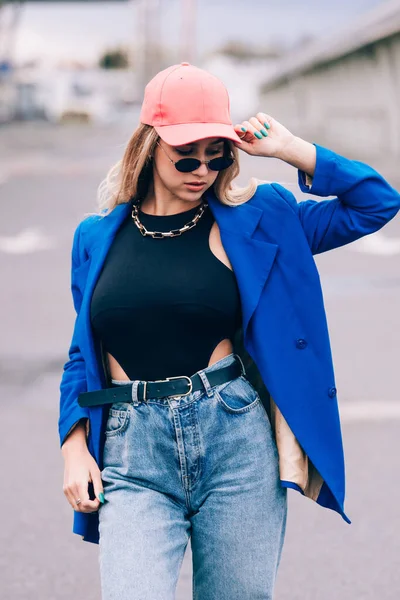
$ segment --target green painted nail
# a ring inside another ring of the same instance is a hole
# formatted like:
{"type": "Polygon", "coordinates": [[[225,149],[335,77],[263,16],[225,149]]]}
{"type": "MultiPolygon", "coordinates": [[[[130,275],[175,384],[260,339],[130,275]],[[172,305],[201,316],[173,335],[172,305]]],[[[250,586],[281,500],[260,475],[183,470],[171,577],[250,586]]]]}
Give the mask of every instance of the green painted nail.
{"type": "Polygon", "coordinates": [[[248,131],[247,130],[247,129],[243,127],[240,129],[244,132],[248,131]]]}
{"type": "Polygon", "coordinates": [[[260,131],[263,136],[266,137],[268,136],[268,133],[263,129],[260,130],[260,131]]]}
{"type": "Polygon", "coordinates": [[[270,129],[270,125],[266,122],[265,121],[264,126],[268,129],[270,129]]]}
{"type": "Polygon", "coordinates": [[[99,499],[101,503],[104,503],[105,502],[105,498],[103,493],[99,493],[99,499]]]}
{"type": "Polygon", "coordinates": [[[254,132],[255,137],[259,138],[257,139],[262,139],[263,136],[259,133],[258,132],[254,132]]]}

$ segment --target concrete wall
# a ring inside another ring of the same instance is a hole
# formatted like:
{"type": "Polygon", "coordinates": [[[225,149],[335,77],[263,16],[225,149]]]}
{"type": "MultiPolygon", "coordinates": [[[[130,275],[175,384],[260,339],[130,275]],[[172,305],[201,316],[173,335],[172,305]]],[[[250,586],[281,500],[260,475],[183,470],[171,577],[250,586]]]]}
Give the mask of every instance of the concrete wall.
{"type": "Polygon", "coordinates": [[[400,169],[400,32],[393,37],[378,42],[326,65],[315,67],[308,72],[292,75],[284,82],[274,86],[260,95],[260,109],[272,115],[284,124],[297,135],[329,147],[338,152],[359,158],[360,160],[377,159],[381,161],[386,157],[394,166],[397,160],[400,169]]]}

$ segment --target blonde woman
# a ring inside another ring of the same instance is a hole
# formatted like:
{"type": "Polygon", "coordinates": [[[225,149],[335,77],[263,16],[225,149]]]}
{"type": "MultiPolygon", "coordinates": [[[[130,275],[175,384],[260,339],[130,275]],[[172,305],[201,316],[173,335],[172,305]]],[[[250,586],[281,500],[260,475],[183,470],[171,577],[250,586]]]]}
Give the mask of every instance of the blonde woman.
{"type": "Polygon", "coordinates": [[[228,93],[216,77],[185,62],[161,71],[147,84],[139,125],[129,141],[123,159],[111,172],[100,190],[101,212],[83,219],[75,231],[72,253],[72,291],[77,318],[61,384],[59,431],[65,465],[64,492],[74,511],[74,532],[100,546],[100,566],[103,600],[172,600],[186,546],[190,537],[193,560],[193,593],[196,600],[249,600],[272,598],[284,540],[287,511],[287,488],[292,488],[350,522],[344,511],[344,462],[334,374],[320,282],[313,256],[356,240],[383,227],[400,209],[400,196],[373,168],[296,137],[272,117],[262,112],[234,126],[230,120],[228,93]],[[233,186],[239,171],[239,150],[255,156],[279,158],[298,170],[300,188],[317,196],[337,196],[331,200],[298,202],[282,185],[251,182],[244,190],[233,186]]]}

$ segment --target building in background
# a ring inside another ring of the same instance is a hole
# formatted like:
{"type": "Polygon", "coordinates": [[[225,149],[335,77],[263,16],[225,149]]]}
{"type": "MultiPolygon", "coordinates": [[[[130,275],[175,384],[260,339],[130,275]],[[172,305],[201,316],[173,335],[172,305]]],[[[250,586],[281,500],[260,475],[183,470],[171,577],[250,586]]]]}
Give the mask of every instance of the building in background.
{"type": "Polygon", "coordinates": [[[207,55],[199,66],[210,72],[224,82],[229,92],[231,117],[233,122],[240,122],[256,112],[259,101],[259,90],[260,76],[264,78],[275,73],[283,53],[282,49],[277,46],[256,47],[245,44],[233,40],[218,50],[207,55]]]}
{"type": "Polygon", "coordinates": [[[0,62],[0,124],[11,121],[14,115],[14,107],[16,99],[16,92],[15,87],[12,81],[12,66],[10,62],[2,59],[0,62]]]}
{"type": "Polygon", "coordinates": [[[9,85],[4,82],[4,90],[9,90],[7,96],[3,95],[0,104],[0,124],[15,120],[44,120],[54,123],[74,121],[105,124],[121,118],[141,101],[141,95],[135,75],[131,69],[109,69],[68,66],[51,67],[43,65],[29,65],[16,69],[12,81],[9,85]]]}
{"type": "Polygon", "coordinates": [[[298,135],[359,159],[390,162],[393,168],[399,169],[400,161],[400,0],[392,0],[381,5],[339,34],[329,38],[320,39],[299,51],[285,56],[276,72],[264,80],[260,88],[259,109],[271,114],[298,135]]]}

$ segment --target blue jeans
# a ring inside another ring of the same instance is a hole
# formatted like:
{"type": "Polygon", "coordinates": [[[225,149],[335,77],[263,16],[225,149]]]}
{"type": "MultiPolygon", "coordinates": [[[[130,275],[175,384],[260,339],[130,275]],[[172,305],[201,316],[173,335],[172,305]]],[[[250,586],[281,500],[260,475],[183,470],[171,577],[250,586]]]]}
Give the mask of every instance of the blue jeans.
{"type": "Polygon", "coordinates": [[[277,449],[267,413],[255,389],[243,375],[211,388],[206,374],[235,360],[233,353],[199,372],[206,388],[178,398],[149,398],[148,402],[120,403],[111,406],[107,423],[102,476],[106,502],[99,508],[99,556],[102,596],[103,600],[173,600],[185,549],[190,537],[193,563],[193,600],[271,600],[285,534],[287,510],[287,489],[280,486],[277,449]]]}

